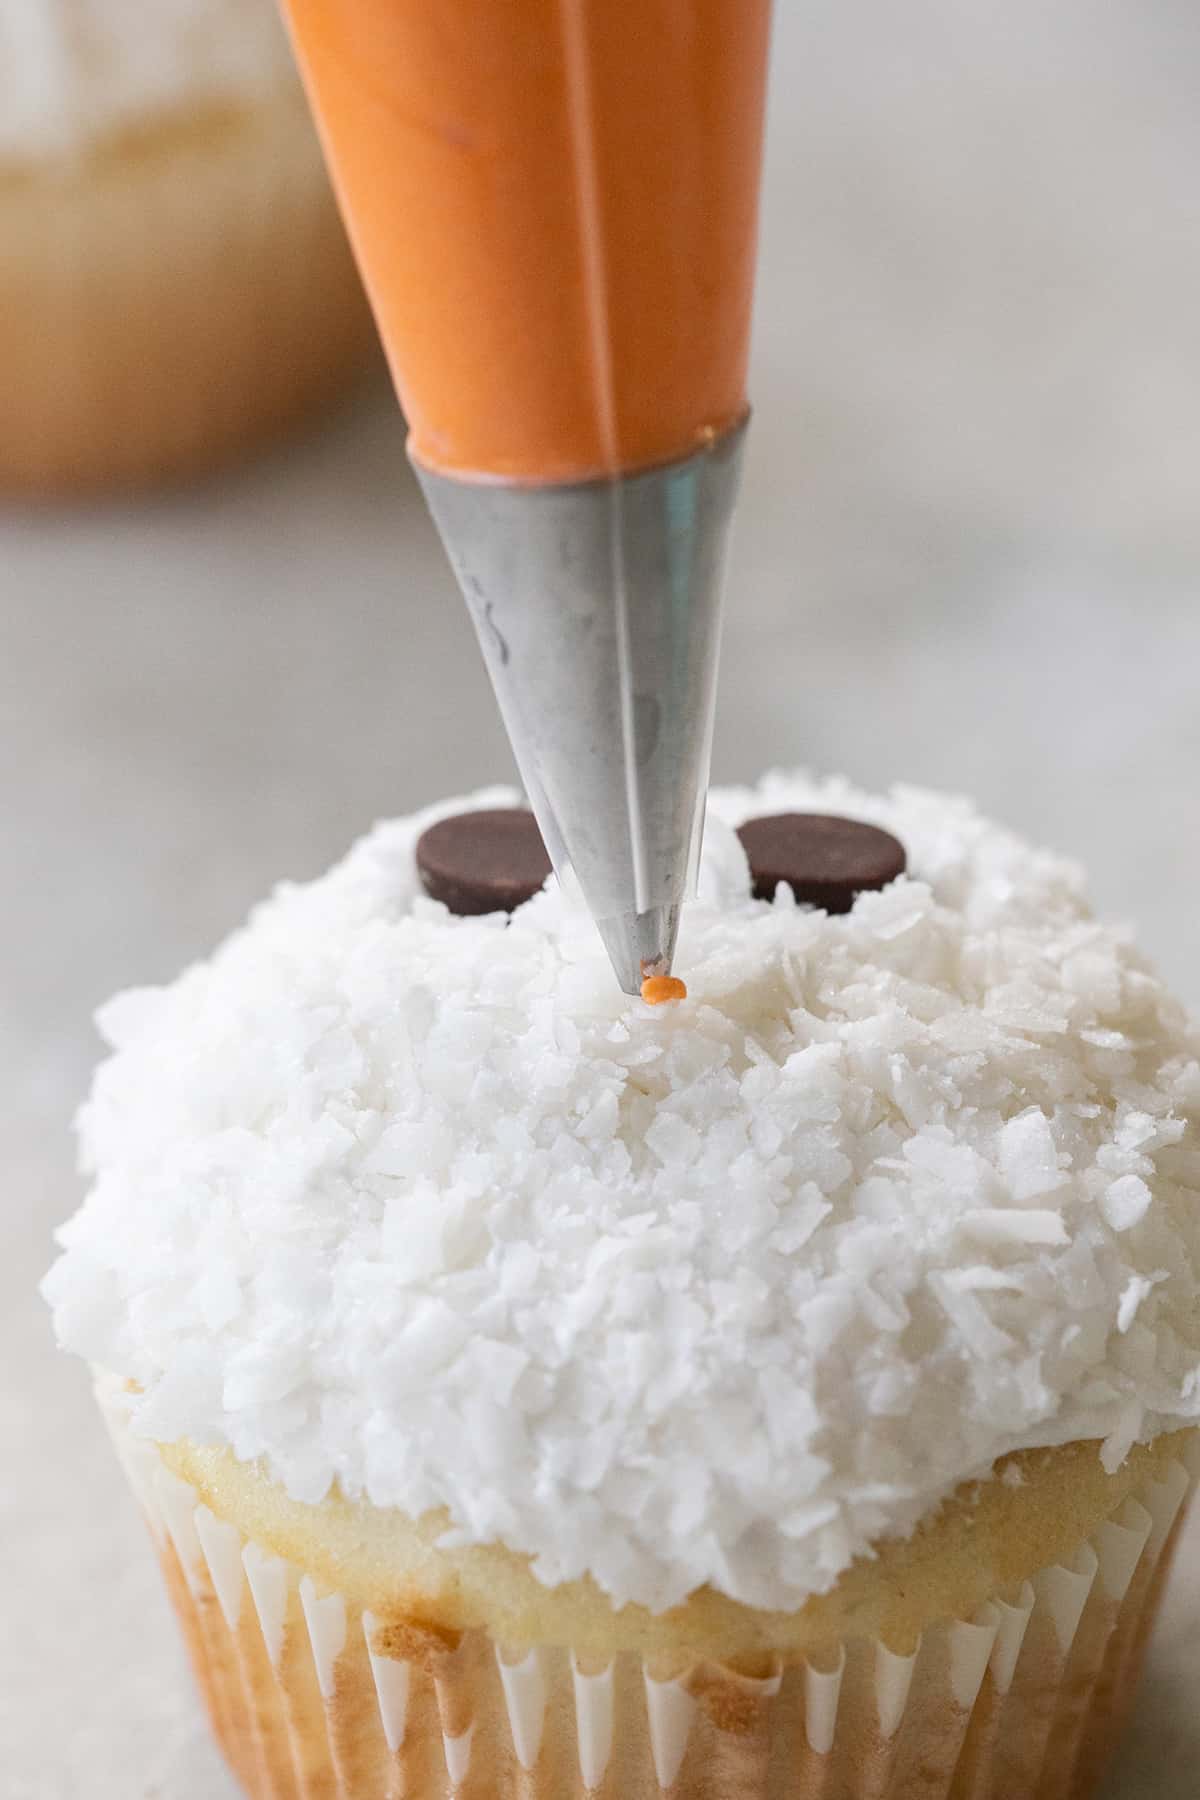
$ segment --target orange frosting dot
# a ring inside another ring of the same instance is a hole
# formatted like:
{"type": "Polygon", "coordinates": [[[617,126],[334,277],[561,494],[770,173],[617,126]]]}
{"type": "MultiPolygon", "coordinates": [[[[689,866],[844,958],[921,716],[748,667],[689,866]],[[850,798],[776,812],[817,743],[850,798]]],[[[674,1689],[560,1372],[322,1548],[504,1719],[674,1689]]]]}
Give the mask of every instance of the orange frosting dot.
{"type": "Polygon", "coordinates": [[[641,998],[650,1005],[656,1005],[671,1001],[684,1000],[687,996],[687,988],[683,981],[673,976],[665,975],[650,975],[643,980],[641,988],[641,998]]]}

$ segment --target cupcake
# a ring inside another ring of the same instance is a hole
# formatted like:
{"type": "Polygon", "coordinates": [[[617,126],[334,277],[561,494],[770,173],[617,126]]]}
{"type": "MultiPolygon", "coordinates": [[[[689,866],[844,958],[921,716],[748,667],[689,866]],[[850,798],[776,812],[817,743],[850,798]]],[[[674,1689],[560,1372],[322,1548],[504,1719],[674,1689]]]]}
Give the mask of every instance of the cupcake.
{"type": "Polygon", "coordinates": [[[142,7],[127,0],[0,0],[0,356],[5,375],[0,420],[0,492],[46,494],[119,489],[192,474],[289,430],[332,399],[365,361],[371,340],[369,320],[283,34],[269,0],[179,0],[142,7]]]}
{"type": "Polygon", "coordinates": [[[1129,1703],[1175,1534],[1200,1461],[1192,1422],[1200,1408],[1200,1066],[1187,1018],[1121,934],[1091,919],[1077,868],[982,820],[966,802],[905,788],[878,799],[840,783],[776,775],[754,790],[713,791],[698,897],[687,912],[678,959],[689,996],[656,1008],[618,993],[592,924],[544,872],[535,833],[495,829],[514,798],[496,791],[378,828],[323,880],[282,888],[211,958],[168,987],[119,995],[99,1016],[112,1051],[80,1116],[83,1159],[95,1180],[45,1284],[61,1342],[94,1365],[103,1408],[148,1520],[220,1745],[254,1800],[319,1795],[726,1800],[1064,1800],[1089,1793],[1129,1703]]]}

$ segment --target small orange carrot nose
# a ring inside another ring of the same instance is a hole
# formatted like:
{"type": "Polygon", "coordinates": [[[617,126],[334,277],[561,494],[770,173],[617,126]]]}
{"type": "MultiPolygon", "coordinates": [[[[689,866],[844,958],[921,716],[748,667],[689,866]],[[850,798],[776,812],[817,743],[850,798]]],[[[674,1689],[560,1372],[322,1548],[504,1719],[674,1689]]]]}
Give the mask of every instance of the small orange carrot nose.
{"type": "Polygon", "coordinates": [[[658,1005],[666,1002],[684,1000],[687,996],[687,988],[683,981],[673,976],[663,975],[649,975],[643,981],[641,987],[641,998],[650,1005],[658,1005]]]}

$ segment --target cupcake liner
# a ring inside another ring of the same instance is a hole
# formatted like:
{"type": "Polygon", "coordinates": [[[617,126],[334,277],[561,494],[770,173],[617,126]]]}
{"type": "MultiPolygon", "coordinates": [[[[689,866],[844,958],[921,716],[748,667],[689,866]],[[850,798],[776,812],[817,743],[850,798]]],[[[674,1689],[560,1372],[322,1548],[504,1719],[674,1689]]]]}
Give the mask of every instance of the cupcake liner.
{"type": "Polygon", "coordinates": [[[5,401],[0,417],[0,490],[47,494],[127,487],[188,475],[288,429],[337,394],[367,359],[373,332],[301,95],[289,89],[238,111],[167,121],[133,138],[58,162],[0,175],[0,359],[5,370],[5,401]]]}
{"type": "Polygon", "coordinates": [[[374,1617],[220,1521],[147,1445],[130,1437],[120,1388],[104,1383],[99,1397],[154,1539],[216,1735],[252,1800],[562,1800],[571,1795],[606,1800],[1024,1800],[1083,1800],[1103,1765],[1128,1709],[1171,1549],[1200,1466],[1196,1444],[1113,1512],[1068,1559],[1039,1571],[1016,1592],[994,1596],[972,1618],[929,1630],[910,1656],[871,1640],[849,1640],[822,1662],[778,1659],[757,1677],[703,1658],[649,1659],[622,1652],[607,1663],[557,1647],[515,1648],[492,1642],[483,1631],[443,1632],[418,1622],[374,1617]]]}

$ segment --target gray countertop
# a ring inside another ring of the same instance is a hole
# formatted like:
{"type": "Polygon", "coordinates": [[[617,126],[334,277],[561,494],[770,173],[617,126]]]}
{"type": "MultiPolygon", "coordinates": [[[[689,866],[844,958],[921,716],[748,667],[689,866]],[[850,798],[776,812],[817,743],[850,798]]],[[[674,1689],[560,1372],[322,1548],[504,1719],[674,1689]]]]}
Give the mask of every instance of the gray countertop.
{"type": "MultiPolygon", "coordinates": [[[[746,778],[766,763],[807,761],[878,785],[899,778],[975,791],[991,812],[1088,860],[1100,909],[1138,919],[1144,943],[1185,994],[1200,1005],[1198,780],[1200,776],[1200,112],[1200,21],[1182,0],[1129,5],[851,1],[781,7],[754,386],[758,410],[733,568],[715,767],[719,778],[746,778]]],[[[149,1557],[92,1413],[84,1371],[54,1354],[35,1284],[49,1257],[49,1230],[77,1201],[68,1123],[96,1051],[88,1015],[118,985],[163,978],[211,944],[276,877],[315,873],[377,816],[508,774],[510,764],[466,622],[403,462],[401,426],[386,395],[373,393],[313,440],[216,484],[137,507],[0,516],[0,777],[5,835],[0,1030],[7,1094],[3,1134],[5,1253],[0,1263],[0,1579],[0,1786],[7,1800],[214,1800],[232,1792],[202,1729],[149,1557]]],[[[1200,1748],[1200,1521],[1196,1521],[1155,1639],[1145,1690],[1107,1800],[1191,1800],[1200,1748]]]]}

